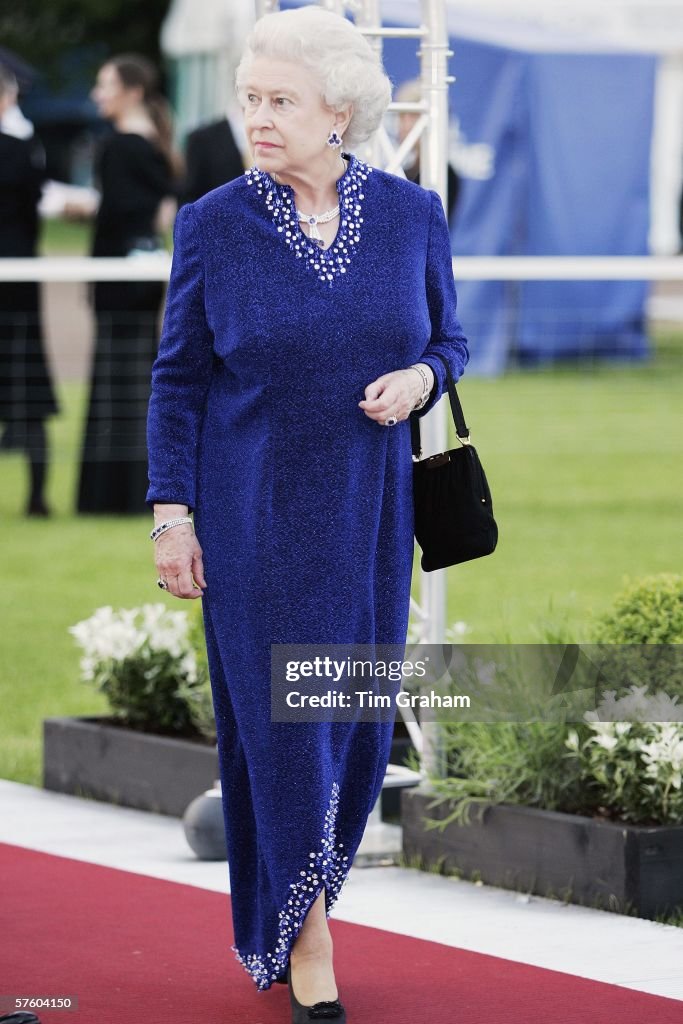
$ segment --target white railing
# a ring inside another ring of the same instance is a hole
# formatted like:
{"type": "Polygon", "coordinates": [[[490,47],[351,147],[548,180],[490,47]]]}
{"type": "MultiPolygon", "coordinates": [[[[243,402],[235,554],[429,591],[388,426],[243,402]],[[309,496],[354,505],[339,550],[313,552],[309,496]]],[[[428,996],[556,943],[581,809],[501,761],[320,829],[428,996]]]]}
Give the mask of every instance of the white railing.
{"type": "MultiPolygon", "coordinates": [[[[683,280],[683,256],[667,257],[645,256],[453,256],[453,268],[456,281],[475,280],[525,281],[536,280],[634,280],[667,281],[683,280]]],[[[131,258],[57,257],[40,257],[24,259],[0,259],[0,281],[81,282],[104,281],[167,281],[172,260],[170,256],[143,256],[131,258]]]]}

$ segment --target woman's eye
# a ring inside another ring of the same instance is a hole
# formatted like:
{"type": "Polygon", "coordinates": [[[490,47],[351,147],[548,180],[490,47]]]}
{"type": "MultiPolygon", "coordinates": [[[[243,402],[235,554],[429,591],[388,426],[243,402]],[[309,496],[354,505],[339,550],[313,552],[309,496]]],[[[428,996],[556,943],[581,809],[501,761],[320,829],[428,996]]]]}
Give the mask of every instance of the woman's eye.
{"type": "Polygon", "coordinates": [[[286,104],[290,102],[287,98],[283,97],[277,97],[275,102],[279,105],[283,105],[286,104]]]}
{"type": "Polygon", "coordinates": [[[253,94],[248,94],[247,96],[247,100],[250,104],[257,100],[257,97],[253,94]]]}

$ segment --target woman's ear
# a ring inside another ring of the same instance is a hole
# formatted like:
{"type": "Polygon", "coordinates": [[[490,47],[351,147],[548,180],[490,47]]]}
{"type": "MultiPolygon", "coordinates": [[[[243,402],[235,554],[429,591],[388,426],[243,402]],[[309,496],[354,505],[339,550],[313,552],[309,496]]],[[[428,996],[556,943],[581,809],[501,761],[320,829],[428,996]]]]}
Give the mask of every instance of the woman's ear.
{"type": "Polygon", "coordinates": [[[347,129],[353,115],[353,105],[350,104],[341,110],[335,113],[335,122],[334,127],[338,134],[343,135],[347,129]]]}

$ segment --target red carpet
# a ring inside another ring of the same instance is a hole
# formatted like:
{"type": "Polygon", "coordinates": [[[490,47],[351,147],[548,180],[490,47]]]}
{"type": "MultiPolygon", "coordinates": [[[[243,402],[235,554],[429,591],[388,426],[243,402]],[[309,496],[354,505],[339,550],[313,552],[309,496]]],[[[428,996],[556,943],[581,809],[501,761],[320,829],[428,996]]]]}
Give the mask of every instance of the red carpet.
{"type": "MultiPolygon", "coordinates": [[[[227,897],[200,889],[0,843],[0,994],[78,995],[79,1011],[38,1011],[42,1021],[69,1024],[182,1024],[290,1024],[287,987],[278,985],[260,994],[229,950],[232,934],[227,897]]],[[[683,1003],[493,957],[335,920],[330,918],[341,990],[351,1024],[682,1024],[683,1003]]]]}

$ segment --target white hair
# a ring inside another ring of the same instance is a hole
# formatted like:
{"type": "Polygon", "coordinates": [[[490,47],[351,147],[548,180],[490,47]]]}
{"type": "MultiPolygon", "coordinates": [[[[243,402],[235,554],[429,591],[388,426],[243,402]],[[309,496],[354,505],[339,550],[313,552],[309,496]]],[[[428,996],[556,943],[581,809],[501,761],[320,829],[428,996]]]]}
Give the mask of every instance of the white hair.
{"type": "Polygon", "coordinates": [[[240,102],[244,105],[241,91],[246,79],[251,61],[257,57],[286,60],[303,64],[319,82],[323,101],[337,112],[352,103],[353,113],[344,135],[344,146],[348,151],[368,139],[378,128],[391,98],[391,83],[377,55],[360,31],[347,18],[315,5],[274,12],[263,16],[257,21],[246,41],[245,49],[235,74],[235,85],[240,102]]]}

